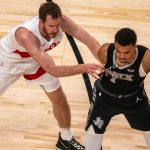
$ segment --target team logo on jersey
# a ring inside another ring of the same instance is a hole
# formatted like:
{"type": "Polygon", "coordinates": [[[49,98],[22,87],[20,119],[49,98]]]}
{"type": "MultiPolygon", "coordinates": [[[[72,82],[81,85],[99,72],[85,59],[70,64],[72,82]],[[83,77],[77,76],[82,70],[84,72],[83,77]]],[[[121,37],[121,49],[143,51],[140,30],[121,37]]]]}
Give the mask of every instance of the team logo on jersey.
{"type": "Polygon", "coordinates": [[[60,42],[55,42],[53,43],[49,46],[50,47],[44,50],[46,51],[50,50],[57,46],[60,42]]]}
{"type": "Polygon", "coordinates": [[[131,78],[135,75],[127,74],[119,73],[115,71],[107,69],[105,69],[106,74],[108,74],[113,77],[112,78],[114,81],[111,82],[115,82],[116,79],[124,80],[129,81],[133,81],[133,78],[131,78]]]}
{"type": "Polygon", "coordinates": [[[104,123],[104,121],[100,118],[102,117],[97,117],[96,120],[93,120],[94,125],[98,127],[100,129],[101,129],[104,123]]]}

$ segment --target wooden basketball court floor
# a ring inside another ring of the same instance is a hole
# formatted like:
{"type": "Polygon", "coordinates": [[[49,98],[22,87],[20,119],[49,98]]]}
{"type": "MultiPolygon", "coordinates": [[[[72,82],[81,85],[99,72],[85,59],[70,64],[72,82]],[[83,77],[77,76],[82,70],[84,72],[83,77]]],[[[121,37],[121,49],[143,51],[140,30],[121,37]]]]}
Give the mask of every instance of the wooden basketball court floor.
{"type": "MultiPolygon", "coordinates": [[[[6,91],[0,98],[0,150],[54,150],[58,135],[58,127],[56,121],[53,116],[52,110],[52,106],[48,99],[40,88],[34,85],[28,85],[22,77],[6,91]]],[[[63,13],[70,17],[85,29],[98,40],[101,44],[107,42],[113,42],[115,32],[120,28],[125,27],[129,27],[135,30],[138,36],[138,43],[146,46],[150,48],[150,0],[135,0],[137,1],[129,0],[85,0],[87,1],[79,0],[54,0],[59,4],[63,11],[63,13]]],[[[72,130],[78,140],[82,143],[84,143],[84,139],[85,133],[84,129],[89,105],[88,98],[84,83],[81,75],[76,76],[61,78],[62,86],[67,96],[71,108],[72,116],[72,130]]],[[[104,137],[103,146],[103,150],[148,150],[143,136],[141,132],[131,129],[123,116],[119,114],[119,116],[114,117],[109,125],[104,137]]],[[[40,4],[43,0],[27,0],[23,1],[17,0],[0,0],[0,37],[4,36],[8,32],[16,25],[36,15],[40,4]]],[[[49,53],[56,62],[57,65],[70,65],[77,64],[74,54],[64,34],[64,37],[60,45],[49,53]]],[[[78,41],[76,41],[85,62],[88,63],[97,62],[86,47],[78,41]]],[[[150,97],[150,81],[149,74],[145,81],[145,87],[149,97],[150,97]]],[[[93,86],[94,79],[90,77],[93,86]]]]}

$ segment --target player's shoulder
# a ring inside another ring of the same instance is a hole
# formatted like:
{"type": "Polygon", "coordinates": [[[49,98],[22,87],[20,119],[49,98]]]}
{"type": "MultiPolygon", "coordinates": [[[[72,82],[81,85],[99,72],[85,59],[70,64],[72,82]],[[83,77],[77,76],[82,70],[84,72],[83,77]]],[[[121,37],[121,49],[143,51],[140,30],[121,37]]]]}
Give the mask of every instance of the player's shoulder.
{"type": "Polygon", "coordinates": [[[17,37],[18,36],[19,36],[23,37],[24,35],[24,37],[28,35],[30,32],[27,28],[23,27],[21,27],[17,29],[15,33],[17,37]]]}
{"type": "Polygon", "coordinates": [[[69,24],[71,19],[65,15],[62,16],[62,21],[61,25],[64,26],[69,24]]]}
{"type": "Polygon", "coordinates": [[[150,60],[149,62],[150,58],[150,49],[147,49],[145,53],[142,61],[142,65],[144,69],[145,72],[148,73],[150,72],[150,60]]]}
{"type": "Polygon", "coordinates": [[[99,51],[100,54],[107,54],[107,51],[109,47],[110,43],[106,43],[102,44],[102,45],[99,51]]]}
{"type": "Polygon", "coordinates": [[[104,43],[101,47],[102,50],[107,50],[110,44],[111,43],[104,43]]]}
{"type": "Polygon", "coordinates": [[[110,44],[111,43],[104,43],[101,47],[98,52],[98,56],[100,60],[104,63],[106,63],[107,59],[107,54],[108,48],[110,44]]]}

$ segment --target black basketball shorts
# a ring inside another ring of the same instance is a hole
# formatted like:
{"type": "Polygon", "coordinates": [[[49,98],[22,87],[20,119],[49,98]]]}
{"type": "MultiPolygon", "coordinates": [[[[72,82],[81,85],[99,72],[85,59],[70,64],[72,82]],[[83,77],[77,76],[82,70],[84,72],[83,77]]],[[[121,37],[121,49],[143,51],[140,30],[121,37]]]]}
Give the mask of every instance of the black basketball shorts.
{"type": "Polygon", "coordinates": [[[143,131],[150,131],[150,106],[147,95],[146,94],[143,88],[133,97],[124,99],[114,98],[111,97],[107,95],[100,90],[97,85],[97,83],[96,81],[93,90],[93,99],[91,103],[88,115],[86,128],[84,129],[87,130],[91,126],[93,126],[95,133],[99,134],[103,134],[105,131],[112,117],[119,114],[123,114],[132,128],[143,131]]]}

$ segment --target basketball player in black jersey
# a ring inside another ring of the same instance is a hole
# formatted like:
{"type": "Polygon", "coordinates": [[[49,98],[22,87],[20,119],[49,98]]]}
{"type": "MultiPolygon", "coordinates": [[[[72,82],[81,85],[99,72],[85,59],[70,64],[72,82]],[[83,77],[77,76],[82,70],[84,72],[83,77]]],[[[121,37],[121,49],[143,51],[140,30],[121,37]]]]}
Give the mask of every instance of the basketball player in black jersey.
{"type": "Polygon", "coordinates": [[[100,150],[102,142],[103,135],[106,130],[106,128],[110,121],[112,117],[119,114],[123,114],[129,123],[132,128],[143,131],[146,141],[150,149],[150,108],[149,101],[144,89],[144,84],[143,82],[146,76],[150,71],[150,50],[143,46],[136,44],[137,40],[136,33],[132,29],[126,28],[121,28],[116,34],[114,43],[109,44],[107,43],[102,45],[98,53],[98,57],[101,63],[105,64],[105,72],[101,74],[99,79],[95,83],[93,90],[93,99],[90,108],[87,121],[86,132],[85,150],[100,150]]]}

